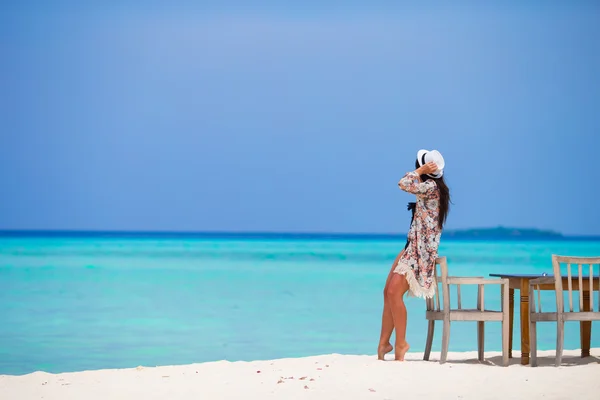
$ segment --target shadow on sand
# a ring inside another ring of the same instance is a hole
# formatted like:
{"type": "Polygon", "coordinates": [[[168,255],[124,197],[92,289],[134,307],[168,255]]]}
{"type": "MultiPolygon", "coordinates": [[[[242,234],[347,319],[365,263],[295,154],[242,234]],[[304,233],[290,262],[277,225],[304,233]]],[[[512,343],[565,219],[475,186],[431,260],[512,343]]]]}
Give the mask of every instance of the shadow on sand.
{"type": "MultiPolygon", "coordinates": [[[[600,356],[596,355],[591,355],[587,357],[583,358],[581,356],[567,355],[563,355],[561,367],[569,367],[593,364],[600,364],[600,356]]],[[[446,364],[466,364],[492,366],[502,367],[502,357],[501,355],[489,357],[482,362],[478,361],[476,358],[463,360],[453,360],[449,354],[446,364]]],[[[537,356],[538,364],[537,368],[542,367],[555,367],[555,356],[552,355],[537,356]]],[[[509,366],[520,365],[520,356],[515,357],[513,352],[513,358],[509,359],[509,366]]],[[[430,362],[439,362],[439,358],[430,357],[430,362]]],[[[420,360],[412,359],[409,362],[419,361],[420,360]]]]}

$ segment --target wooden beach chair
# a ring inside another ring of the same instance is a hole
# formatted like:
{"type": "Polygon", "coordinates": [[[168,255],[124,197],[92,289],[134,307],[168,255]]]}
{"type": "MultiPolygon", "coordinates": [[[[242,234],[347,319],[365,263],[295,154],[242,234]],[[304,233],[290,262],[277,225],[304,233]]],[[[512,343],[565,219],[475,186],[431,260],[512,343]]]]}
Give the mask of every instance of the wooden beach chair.
{"type": "Polygon", "coordinates": [[[530,323],[529,336],[530,334],[531,367],[537,366],[537,343],[536,326],[537,322],[544,322],[551,321],[557,323],[556,366],[561,366],[564,341],[564,323],[568,321],[580,321],[582,357],[589,356],[589,345],[591,334],[591,321],[600,321],[600,273],[594,277],[594,265],[600,265],[600,257],[575,257],[552,255],[554,277],[543,277],[530,280],[529,319],[530,323]],[[549,287],[553,285],[556,297],[556,312],[543,312],[540,296],[540,291],[549,287]],[[563,286],[568,287],[568,296],[569,310],[565,311],[563,286]],[[573,303],[573,291],[578,291],[579,305],[578,310],[574,310],[573,303]],[[594,312],[594,291],[598,291],[598,310],[594,312]],[[567,277],[561,275],[561,264],[566,264],[567,277]],[[573,275],[571,264],[578,265],[577,275],[573,275]],[[537,310],[536,307],[534,289],[537,291],[537,310]],[[587,271],[589,275],[584,276],[587,271]],[[585,264],[589,268],[584,268],[585,264]]]}
{"type": "Polygon", "coordinates": [[[429,360],[433,340],[435,321],[443,321],[442,344],[440,363],[446,363],[449,344],[451,321],[477,321],[478,355],[479,362],[484,360],[484,323],[490,321],[498,321],[502,323],[502,343],[503,365],[508,367],[509,359],[509,279],[488,279],[481,277],[456,277],[448,276],[448,270],[446,257],[441,257],[436,260],[435,275],[436,293],[434,297],[426,300],[426,318],[429,322],[427,338],[424,356],[424,360],[429,360]],[[484,290],[486,285],[500,285],[502,302],[501,311],[487,310],[484,305],[484,290]],[[478,285],[477,304],[477,309],[463,309],[461,302],[461,285],[478,285]],[[456,285],[458,307],[452,310],[450,306],[450,285],[456,285]],[[442,306],[440,306],[440,295],[439,291],[440,285],[442,292],[442,306]],[[442,273],[438,275],[438,265],[442,273]]]}

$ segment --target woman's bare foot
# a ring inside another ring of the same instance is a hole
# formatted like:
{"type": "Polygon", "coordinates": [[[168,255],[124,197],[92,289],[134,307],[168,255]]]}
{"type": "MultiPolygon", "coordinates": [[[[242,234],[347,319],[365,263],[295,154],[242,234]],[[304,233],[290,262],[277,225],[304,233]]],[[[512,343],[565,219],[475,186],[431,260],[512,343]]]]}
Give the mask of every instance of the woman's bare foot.
{"type": "Polygon", "coordinates": [[[393,346],[389,343],[388,343],[384,345],[379,344],[381,345],[378,346],[378,360],[384,360],[384,357],[385,355],[393,350],[393,346]]]}
{"type": "Polygon", "coordinates": [[[396,345],[395,358],[396,361],[404,361],[405,354],[407,353],[411,346],[407,343],[409,342],[404,342],[404,343],[400,345],[396,345]]]}

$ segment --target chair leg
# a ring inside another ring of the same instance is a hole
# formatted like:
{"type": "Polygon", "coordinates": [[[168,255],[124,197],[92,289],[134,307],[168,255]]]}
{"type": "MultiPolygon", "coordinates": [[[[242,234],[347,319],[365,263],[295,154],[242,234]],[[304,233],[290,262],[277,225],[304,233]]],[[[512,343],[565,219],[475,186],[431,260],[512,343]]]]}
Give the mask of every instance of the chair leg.
{"type": "Polygon", "coordinates": [[[557,367],[561,365],[562,361],[563,350],[564,340],[564,320],[562,320],[560,316],[557,319],[557,335],[556,358],[556,365],[557,367]]]}
{"type": "Polygon", "coordinates": [[[433,337],[434,336],[435,320],[432,320],[428,321],[428,330],[425,349],[423,360],[427,361],[429,360],[432,347],[433,337]]]}
{"type": "Polygon", "coordinates": [[[536,322],[530,319],[529,328],[530,355],[530,363],[531,367],[537,367],[537,339],[536,322]]]}
{"type": "Polygon", "coordinates": [[[446,363],[448,351],[449,346],[450,326],[450,321],[449,319],[445,319],[443,323],[442,345],[441,355],[440,360],[440,364],[446,363]]]}
{"type": "Polygon", "coordinates": [[[478,356],[478,360],[481,362],[485,361],[484,360],[484,322],[482,321],[478,321],[477,324],[477,340],[478,356]]]}
{"type": "Polygon", "coordinates": [[[505,311],[504,314],[502,324],[502,344],[503,364],[506,368],[509,364],[510,348],[510,327],[511,323],[510,321],[508,312],[505,311]]]}

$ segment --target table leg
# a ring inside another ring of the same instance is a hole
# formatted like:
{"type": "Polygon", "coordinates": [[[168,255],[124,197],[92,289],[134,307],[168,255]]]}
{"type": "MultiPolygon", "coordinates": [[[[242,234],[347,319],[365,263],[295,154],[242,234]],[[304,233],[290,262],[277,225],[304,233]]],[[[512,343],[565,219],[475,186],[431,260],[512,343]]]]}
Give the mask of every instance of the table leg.
{"type": "Polygon", "coordinates": [[[509,358],[512,358],[513,339],[514,321],[514,294],[515,290],[511,287],[509,290],[509,358]]]}
{"type": "Polygon", "coordinates": [[[525,365],[529,364],[529,353],[530,349],[529,336],[529,283],[528,279],[521,279],[520,295],[521,295],[520,301],[521,323],[521,364],[525,365]]]}
{"type": "MultiPolygon", "coordinates": [[[[590,356],[591,338],[591,321],[581,321],[580,324],[581,353],[582,358],[590,356]]],[[[589,305],[590,291],[583,291],[583,311],[591,311],[589,305]]]]}

